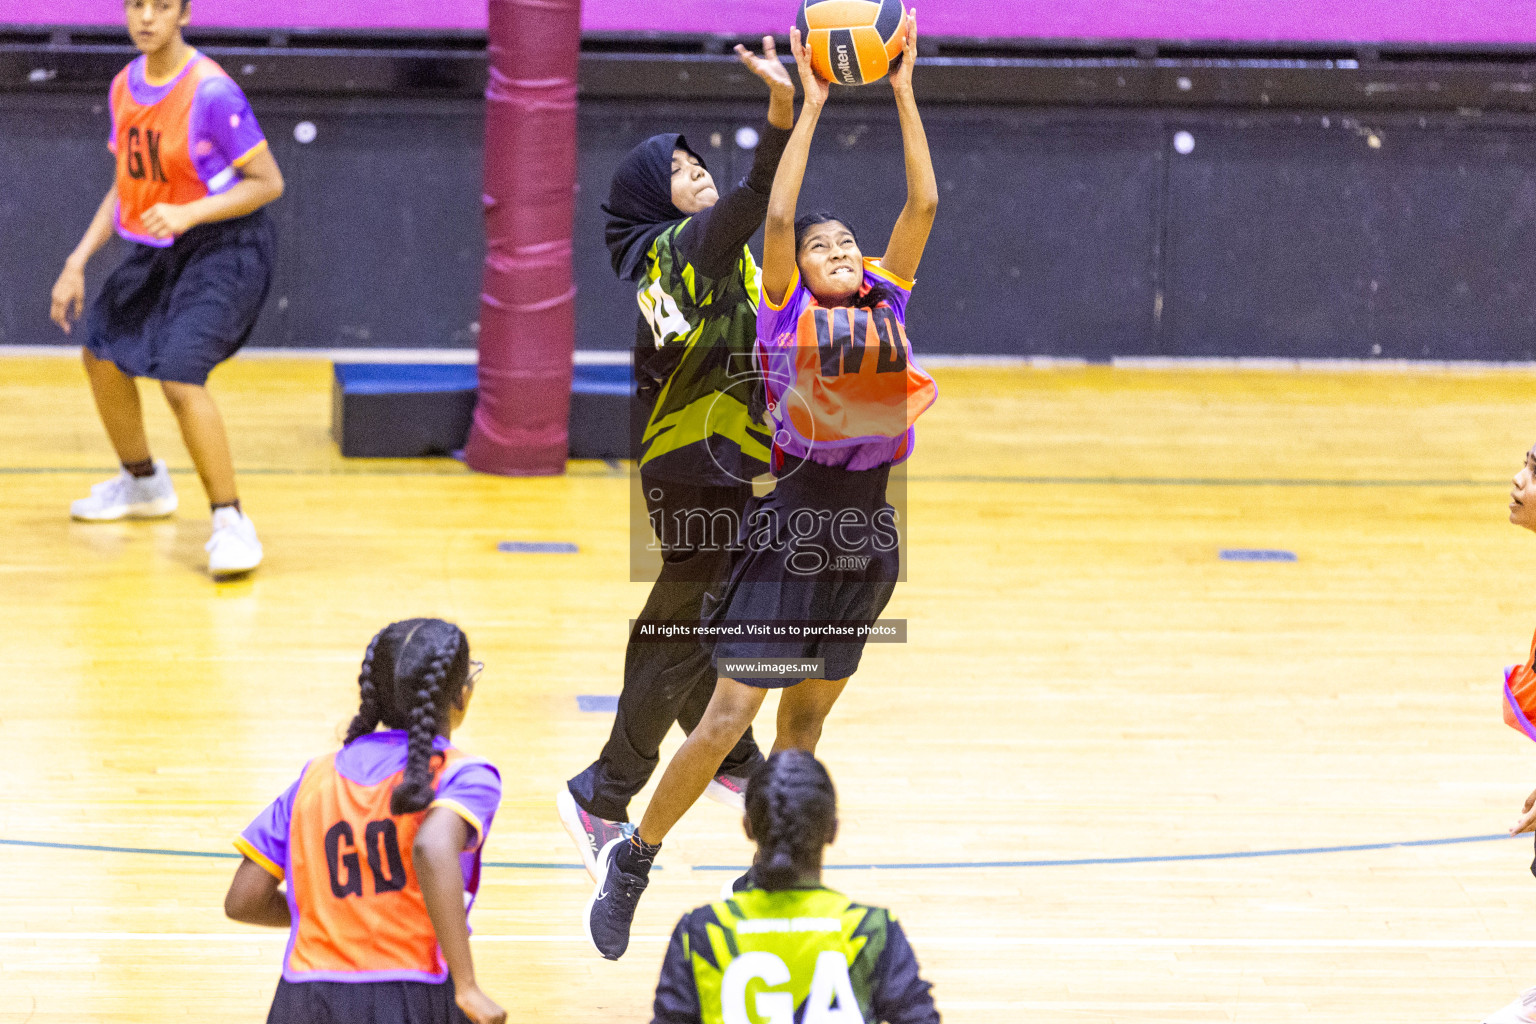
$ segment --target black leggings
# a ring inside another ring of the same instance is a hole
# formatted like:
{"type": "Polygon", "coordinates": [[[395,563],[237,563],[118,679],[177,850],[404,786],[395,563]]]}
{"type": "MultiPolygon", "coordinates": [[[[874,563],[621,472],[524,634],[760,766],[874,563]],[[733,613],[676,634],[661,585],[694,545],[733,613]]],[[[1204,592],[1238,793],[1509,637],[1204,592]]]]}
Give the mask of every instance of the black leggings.
{"type": "MultiPolygon", "coordinates": [[[[628,821],[628,802],[644,787],[659,763],[659,746],[675,720],[688,733],[698,725],[713,694],[717,679],[708,648],[695,641],[638,642],[633,633],[626,649],[624,681],[612,730],[598,760],[567,783],[574,800],[587,812],[609,820],[628,821]]],[[[750,484],[727,487],[703,487],[649,478],[641,471],[642,486],[653,523],[659,515],[668,526],[662,536],[663,566],[636,624],[665,621],[698,623],[705,594],[720,588],[731,572],[732,554],[722,543],[712,543],[707,527],[682,537],[672,526],[678,513],[697,512],[702,524],[713,511],[729,512],[737,523],[753,491],[750,484]]],[[[750,728],[721,764],[722,773],[748,775],[763,758],[750,728]]]]}

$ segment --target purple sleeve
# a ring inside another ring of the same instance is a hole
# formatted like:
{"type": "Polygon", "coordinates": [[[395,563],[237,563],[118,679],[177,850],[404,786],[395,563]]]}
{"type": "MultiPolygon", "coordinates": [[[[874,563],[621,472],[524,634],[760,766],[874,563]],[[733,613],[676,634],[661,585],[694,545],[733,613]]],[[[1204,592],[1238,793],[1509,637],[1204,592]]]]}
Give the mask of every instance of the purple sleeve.
{"type": "Polygon", "coordinates": [[[492,825],[501,797],[501,780],[496,768],[484,761],[466,761],[458,764],[439,784],[433,806],[444,806],[454,811],[470,825],[475,834],[470,835],[466,849],[474,850],[482,844],[492,825]]]}
{"type": "Polygon", "coordinates": [[[685,944],[688,934],[689,915],[685,915],[674,930],[666,952],[654,999],[652,1024],[700,1024],[702,1017],[696,981],[685,944]]]}
{"type": "Polygon", "coordinates": [[[774,309],[764,293],[759,302],[757,318],[757,337],[760,343],[766,346],[777,343],[785,334],[794,335],[800,315],[804,310],[807,291],[797,271],[793,285],[786,295],[782,309],[774,309]]]}
{"type": "Polygon", "coordinates": [[[251,822],[236,841],[235,845],[240,852],[280,879],[284,878],[287,872],[291,820],[296,794],[303,776],[298,779],[251,822]]]}
{"type": "Polygon", "coordinates": [[[266,141],[242,90],[231,78],[214,74],[199,84],[191,112],[189,148],[199,176],[213,195],[226,191],[238,181],[236,169],[243,165],[266,141]]]}

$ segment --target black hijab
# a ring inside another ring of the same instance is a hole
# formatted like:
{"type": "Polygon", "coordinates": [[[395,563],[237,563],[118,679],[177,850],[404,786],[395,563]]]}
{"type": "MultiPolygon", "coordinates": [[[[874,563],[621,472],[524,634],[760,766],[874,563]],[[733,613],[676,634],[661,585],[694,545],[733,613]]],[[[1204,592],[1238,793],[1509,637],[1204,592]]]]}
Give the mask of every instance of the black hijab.
{"type": "Polygon", "coordinates": [[[651,137],[631,150],[618,167],[612,180],[609,199],[602,209],[608,216],[605,237],[614,271],[622,280],[637,281],[641,275],[643,261],[656,237],[687,216],[673,204],[671,189],[672,158],[675,150],[683,149],[703,161],[680,134],[662,134],[651,137]]]}

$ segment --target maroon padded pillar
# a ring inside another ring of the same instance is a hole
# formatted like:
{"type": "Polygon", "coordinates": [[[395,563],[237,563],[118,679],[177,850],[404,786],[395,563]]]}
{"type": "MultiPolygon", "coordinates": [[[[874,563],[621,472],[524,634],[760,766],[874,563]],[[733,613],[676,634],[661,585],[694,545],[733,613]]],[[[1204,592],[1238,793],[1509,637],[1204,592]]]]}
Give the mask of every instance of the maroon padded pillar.
{"type": "Polygon", "coordinates": [[[576,84],[580,34],[580,0],[489,0],[490,77],[487,92],[484,196],[487,248],[481,300],[478,401],[464,458],[477,471],[507,475],[549,475],[565,471],[575,325],[571,243],[576,181],[576,84]]]}

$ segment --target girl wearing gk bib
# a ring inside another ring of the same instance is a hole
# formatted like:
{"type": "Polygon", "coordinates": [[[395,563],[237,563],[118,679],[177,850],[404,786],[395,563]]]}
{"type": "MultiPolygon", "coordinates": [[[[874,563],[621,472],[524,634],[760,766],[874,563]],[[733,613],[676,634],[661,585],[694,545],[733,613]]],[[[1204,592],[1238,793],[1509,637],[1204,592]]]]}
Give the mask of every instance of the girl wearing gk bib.
{"type": "Polygon", "coordinates": [[[470,660],[467,639],[456,626],[433,618],[393,623],[373,638],[364,657],[360,677],[361,702],[341,751],[309,761],[298,780],[252,822],[234,844],[244,856],[224,901],[227,916],[245,923],[287,928],[290,935],[268,1024],[502,1024],[507,1016],[476,984],[466,918],[479,888],[482,847],[500,801],[500,775],[490,763],[464,755],[448,741],[467,713],[479,665],[470,660]]]}
{"type": "Polygon", "coordinates": [[[212,509],[212,535],[207,545],[209,571],[216,579],[247,573],[261,563],[263,552],[252,522],[242,511],[223,420],[205,385],[210,372],[244,345],[268,291],[273,265],[274,229],[263,208],[283,193],[283,179],[242,91],[217,64],[185,44],[181,32],[189,19],[188,0],[126,0],[127,20],[135,45],[144,53],[114,78],[109,96],[113,130],[107,145],[116,158],[116,178],[53,288],[51,318],[68,334],[85,307],[85,264],[116,232],[131,245],[129,255],[109,277],[87,313],[83,358],[98,412],[121,465],[120,473],[71,505],[73,518],[91,522],[170,516],[179,502],[164,463],[153,458],[145,432],[136,377],[158,380],[175,415],[212,509]]]}
{"type": "Polygon", "coordinates": [[[748,838],[757,844],[752,886],[684,915],[672,934],[655,995],[653,1024],[710,1024],[757,1019],[808,1024],[936,1024],[941,1018],[902,928],[891,911],[854,902],[821,884],[822,851],[837,837],[836,798],[831,779],[821,763],[804,751],[786,750],[774,754],[748,783],[745,825],[748,838]]]}
{"type": "Polygon", "coordinates": [[[774,435],[770,466],[778,481],[772,494],[749,505],[742,529],[744,548],[709,620],[713,623],[790,622],[819,629],[794,642],[743,637],[715,643],[717,683],[704,717],[672,759],[634,835],[610,840],[599,861],[601,879],[587,908],[587,934],[602,955],[615,960],[626,950],[631,922],[655,855],[670,829],[704,791],[715,768],[752,722],[770,688],[782,688],[774,750],[815,750],[828,713],[861,660],[863,641],[843,634],[877,618],[892,594],[900,562],[894,512],[885,500],[890,465],[908,458],[915,440],[914,421],[937,398],[934,383],[912,360],[904,329],[906,302],[936,213],[938,195],[929,150],[911,88],[917,37],[913,14],[901,64],[890,76],[900,114],[908,182],[906,201],[882,259],[866,259],[845,219],[826,214],[796,220],[796,207],[814,131],[830,87],[814,73],[797,30],[791,36],[806,100],[774,179],[765,228],[762,303],[758,309],[756,353],[765,384],[774,435]],[[794,674],[739,679],[725,671],[725,659],[821,659],[821,677],[794,674]]]}

